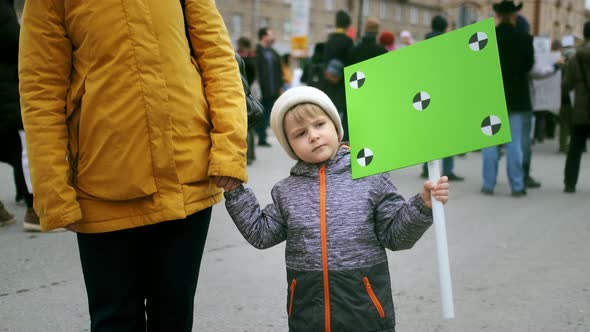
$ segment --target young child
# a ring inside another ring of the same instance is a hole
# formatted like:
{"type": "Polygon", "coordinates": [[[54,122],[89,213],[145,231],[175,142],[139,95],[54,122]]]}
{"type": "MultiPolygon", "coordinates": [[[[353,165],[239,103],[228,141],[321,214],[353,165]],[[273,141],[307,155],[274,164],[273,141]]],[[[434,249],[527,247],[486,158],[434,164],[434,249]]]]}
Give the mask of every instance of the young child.
{"type": "Polygon", "coordinates": [[[271,127],[287,155],[299,161],[292,169],[289,177],[277,183],[272,190],[273,203],[261,210],[253,191],[242,186],[225,193],[227,210],[244,238],[256,248],[265,249],[286,241],[286,261],[288,285],[287,304],[289,331],[395,331],[395,319],[388,265],[385,249],[400,250],[411,248],[432,223],[430,194],[444,203],[448,200],[448,181],[443,176],[436,186],[429,181],[425,181],[422,192],[405,201],[391,182],[387,173],[352,180],[349,148],[341,145],[343,130],[337,110],[329,98],[321,91],[311,87],[298,87],[286,91],[276,102],[271,113],[271,127]]]}

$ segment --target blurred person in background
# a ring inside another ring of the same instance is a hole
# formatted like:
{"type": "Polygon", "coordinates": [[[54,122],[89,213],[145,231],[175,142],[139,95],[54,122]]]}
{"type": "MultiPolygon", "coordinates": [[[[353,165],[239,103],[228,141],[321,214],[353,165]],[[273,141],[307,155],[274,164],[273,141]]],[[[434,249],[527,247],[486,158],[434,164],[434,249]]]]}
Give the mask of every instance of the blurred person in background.
{"type": "Polygon", "coordinates": [[[391,51],[395,50],[395,35],[393,32],[389,31],[384,31],[379,34],[378,41],[380,46],[384,47],[387,51],[391,51]]]}
{"type": "MultiPolygon", "coordinates": [[[[431,19],[431,25],[432,31],[425,35],[425,39],[433,38],[441,35],[447,32],[448,26],[448,21],[443,15],[437,15],[431,19]]],[[[442,175],[447,176],[449,181],[463,181],[464,177],[456,175],[454,172],[454,156],[442,158],[442,175]]],[[[425,179],[429,177],[427,163],[422,164],[422,171],[420,177],[425,179]]]]}
{"type": "Polygon", "coordinates": [[[267,140],[267,128],[269,127],[270,115],[274,103],[282,91],[284,82],[281,62],[281,58],[273,46],[275,40],[272,30],[266,27],[262,27],[258,32],[259,43],[256,48],[256,69],[257,79],[261,92],[261,102],[264,108],[264,116],[257,126],[258,142],[258,146],[265,147],[271,147],[267,140]]]}
{"type": "Polygon", "coordinates": [[[369,17],[365,23],[363,36],[361,39],[360,43],[353,47],[349,54],[347,65],[350,65],[364,61],[383,54],[387,53],[387,49],[377,43],[377,37],[379,30],[380,23],[378,19],[369,17]]]}
{"type": "MultiPolygon", "coordinates": [[[[493,4],[493,9],[496,14],[497,23],[496,29],[499,57],[503,81],[512,141],[506,144],[506,158],[508,178],[513,197],[522,197],[526,195],[523,171],[523,139],[525,122],[527,117],[532,114],[532,107],[529,86],[529,74],[534,64],[534,53],[532,36],[516,29],[518,14],[522,7],[522,3],[517,5],[511,0],[504,0],[493,4]]],[[[499,159],[499,150],[497,146],[482,149],[483,167],[483,182],[481,192],[485,195],[493,195],[497,179],[499,159]]]]}
{"type": "Polygon", "coordinates": [[[400,34],[399,45],[398,43],[397,48],[401,48],[409,46],[415,43],[415,41],[410,31],[406,30],[403,30],[400,34]]]}
{"type": "Polygon", "coordinates": [[[282,75],[284,84],[283,85],[283,91],[287,90],[287,89],[291,88],[293,81],[293,73],[291,69],[291,54],[287,53],[283,54],[281,64],[282,75]]]}
{"type": "Polygon", "coordinates": [[[314,87],[318,89],[323,90],[323,86],[325,83],[324,72],[326,68],[326,64],[324,58],[324,52],[325,42],[319,42],[315,44],[313,53],[310,60],[305,64],[302,76],[300,81],[308,86],[314,87]]]}
{"type": "MultiPolygon", "coordinates": [[[[256,54],[252,49],[252,45],[250,39],[246,37],[240,37],[237,41],[237,52],[243,60],[244,64],[245,77],[249,87],[251,87],[256,77],[256,54]]],[[[250,126],[249,124],[247,135],[247,164],[250,165],[256,160],[255,147],[256,126],[250,126]]]]}
{"type": "Polygon", "coordinates": [[[575,193],[580,170],[581,158],[582,153],[586,146],[586,142],[590,135],[590,21],[586,21],[583,28],[584,42],[581,46],[577,47],[575,54],[568,63],[562,87],[567,92],[574,91],[574,102],[571,120],[572,125],[570,135],[570,144],[567,155],[565,167],[564,188],[564,193],[575,193]]]}
{"type": "Polygon", "coordinates": [[[345,87],[343,83],[344,67],[348,61],[350,51],[354,48],[353,40],[347,35],[347,31],[351,24],[351,18],[347,11],[339,10],[335,16],[335,20],[336,30],[329,35],[324,47],[324,60],[326,63],[326,69],[324,73],[325,84],[322,91],[327,94],[335,105],[339,113],[343,127],[343,141],[348,141],[348,124],[346,106],[345,87]]]}

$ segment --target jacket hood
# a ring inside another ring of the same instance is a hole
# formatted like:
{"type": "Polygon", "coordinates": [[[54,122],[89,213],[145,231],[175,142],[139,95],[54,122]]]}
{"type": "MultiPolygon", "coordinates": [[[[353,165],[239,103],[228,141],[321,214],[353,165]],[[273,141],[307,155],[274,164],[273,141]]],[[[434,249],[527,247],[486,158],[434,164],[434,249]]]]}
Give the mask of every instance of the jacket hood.
{"type": "Polygon", "coordinates": [[[335,156],[331,159],[323,163],[317,164],[312,164],[301,161],[298,161],[292,168],[290,172],[291,175],[298,176],[319,177],[319,170],[324,163],[326,167],[326,173],[331,174],[339,173],[348,171],[350,164],[350,157],[349,159],[350,151],[347,146],[340,146],[335,156]]]}

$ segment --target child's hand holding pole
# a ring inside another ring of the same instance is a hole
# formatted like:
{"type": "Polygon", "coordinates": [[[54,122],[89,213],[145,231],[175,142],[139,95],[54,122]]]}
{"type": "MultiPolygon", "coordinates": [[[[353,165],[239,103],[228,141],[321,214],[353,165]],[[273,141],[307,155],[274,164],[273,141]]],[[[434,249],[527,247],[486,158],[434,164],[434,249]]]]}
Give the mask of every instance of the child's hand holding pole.
{"type": "Polygon", "coordinates": [[[421,197],[424,203],[428,208],[433,208],[432,199],[433,198],[445,205],[448,200],[449,188],[448,178],[446,176],[442,176],[435,184],[430,180],[424,181],[423,189],[421,193],[421,197]]]}

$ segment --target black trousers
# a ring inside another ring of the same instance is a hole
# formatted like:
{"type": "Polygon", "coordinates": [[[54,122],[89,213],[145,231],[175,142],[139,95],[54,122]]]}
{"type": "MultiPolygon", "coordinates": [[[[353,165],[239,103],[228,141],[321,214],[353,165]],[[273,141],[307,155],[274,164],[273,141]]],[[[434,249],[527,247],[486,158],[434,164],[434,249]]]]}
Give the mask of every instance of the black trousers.
{"type": "Polygon", "coordinates": [[[89,234],[77,234],[81,262],[88,298],[92,332],[146,332],[191,331],[193,322],[194,300],[200,265],[211,216],[211,207],[183,219],[164,222],[157,224],[107,233],[89,234]]]}
{"type": "Polygon", "coordinates": [[[565,168],[565,177],[564,182],[566,187],[575,188],[578,180],[582,153],[586,145],[586,141],[590,136],[590,125],[574,125],[571,129],[570,145],[568,150],[565,168]]]}
{"type": "Polygon", "coordinates": [[[257,135],[259,144],[263,143],[267,143],[267,135],[266,131],[269,126],[270,122],[270,116],[272,108],[277,98],[275,97],[262,97],[261,103],[264,108],[264,113],[262,118],[256,126],[257,135]]]}

